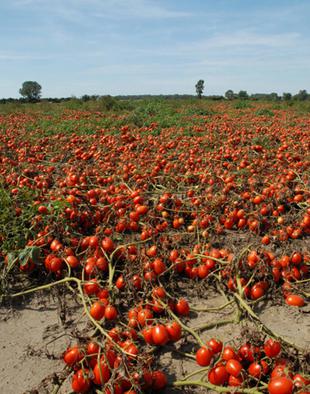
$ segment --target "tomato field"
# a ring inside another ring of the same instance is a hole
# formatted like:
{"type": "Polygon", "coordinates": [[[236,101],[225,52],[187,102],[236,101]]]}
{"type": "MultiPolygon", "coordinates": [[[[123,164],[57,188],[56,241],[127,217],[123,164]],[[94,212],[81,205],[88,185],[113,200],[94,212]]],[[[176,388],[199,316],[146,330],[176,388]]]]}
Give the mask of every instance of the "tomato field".
{"type": "MultiPolygon", "coordinates": [[[[309,392],[309,266],[310,202],[309,185],[310,111],[297,104],[235,101],[228,102],[150,100],[114,104],[104,110],[96,104],[33,104],[10,111],[0,110],[0,296],[6,319],[0,322],[1,331],[5,332],[11,309],[56,292],[59,306],[67,296],[79,306],[77,312],[84,324],[82,331],[72,330],[64,348],[55,355],[60,366],[49,389],[37,388],[38,393],[182,393],[237,393],[304,394],[309,392]]],[[[62,324],[66,324],[67,303],[63,309],[62,324]]]]}

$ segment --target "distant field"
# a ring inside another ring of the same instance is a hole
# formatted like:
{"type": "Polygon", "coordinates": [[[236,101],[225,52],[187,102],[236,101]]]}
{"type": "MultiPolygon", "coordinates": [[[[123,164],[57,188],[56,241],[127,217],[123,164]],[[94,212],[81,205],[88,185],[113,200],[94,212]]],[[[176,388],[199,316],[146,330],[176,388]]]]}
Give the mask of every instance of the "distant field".
{"type": "Polygon", "coordinates": [[[0,104],[0,250],[1,348],[5,355],[0,362],[0,376],[6,393],[142,393],[146,392],[187,393],[224,392],[285,394],[309,392],[309,273],[310,195],[309,190],[310,102],[217,101],[192,99],[184,100],[118,100],[108,97],[100,100],[83,102],[76,99],[62,103],[0,104]],[[22,372],[16,376],[16,365],[22,372]],[[24,325],[32,329],[18,330],[24,325]]]}

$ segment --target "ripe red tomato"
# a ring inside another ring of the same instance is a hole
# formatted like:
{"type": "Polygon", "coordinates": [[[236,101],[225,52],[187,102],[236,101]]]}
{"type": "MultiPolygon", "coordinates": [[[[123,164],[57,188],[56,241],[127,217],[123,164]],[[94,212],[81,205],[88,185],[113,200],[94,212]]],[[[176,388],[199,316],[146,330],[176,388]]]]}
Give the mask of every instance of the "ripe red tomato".
{"type": "Polygon", "coordinates": [[[96,279],[92,279],[84,284],[84,292],[88,295],[93,295],[99,292],[100,288],[99,284],[98,284],[96,279]]]}
{"type": "Polygon", "coordinates": [[[71,268],[75,268],[79,266],[80,264],[80,263],[77,257],[73,255],[70,255],[66,257],[66,260],[68,264],[69,264],[71,268]]]}
{"type": "Polygon", "coordinates": [[[265,355],[271,358],[277,357],[281,350],[281,343],[272,339],[268,339],[265,343],[264,346],[265,355]]]}
{"type": "Polygon", "coordinates": [[[63,262],[61,258],[55,257],[51,259],[49,263],[49,269],[50,271],[55,273],[61,269],[62,267],[63,262]]]}
{"type": "Polygon", "coordinates": [[[287,305],[301,307],[305,305],[305,301],[304,300],[301,296],[293,294],[289,294],[286,298],[285,301],[287,305]]]}
{"type": "Polygon", "coordinates": [[[208,378],[210,382],[211,383],[215,385],[223,385],[227,382],[229,378],[229,374],[227,372],[225,367],[223,366],[218,366],[211,369],[208,374],[208,378]]]}
{"type": "Polygon", "coordinates": [[[153,342],[152,332],[153,328],[151,327],[147,327],[142,330],[142,334],[144,338],[145,342],[151,345],[155,344],[153,342]]]}
{"type": "Polygon", "coordinates": [[[154,272],[158,275],[160,275],[166,271],[166,266],[164,262],[159,258],[157,258],[153,261],[152,265],[154,272]]]}
{"type": "Polygon", "coordinates": [[[299,374],[295,374],[293,378],[294,386],[298,388],[303,388],[301,387],[309,385],[310,381],[310,379],[306,379],[305,377],[299,374]]]}
{"type": "Polygon", "coordinates": [[[268,390],[269,394],[292,394],[293,390],[293,384],[292,380],[286,377],[276,377],[272,379],[271,379],[268,385],[268,390]]]}
{"type": "Polygon", "coordinates": [[[237,356],[234,350],[231,346],[225,346],[223,351],[222,358],[227,361],[231,359],[235,359],[237,356]]]}
{"type": "Polygon", "coordinates": [[[104,257],[100,257],[96,260],[95,264],[97,268],[101,271],[106,272],[108,269],[108,262],[106,258],[104,257]]]}
{"type": "Polygon", "coordinates": [[[255,300],[260,298],[265,294],[265,290],[264,289],[261,285],[257,284],[255,284],[251,289],[251,299],[255,300]]]}
{"type": "Polygon", "coordinates": [[[97,355],[99,351],[100,348],[98,344],[94,342],[90,342],[87,344],[86,353],[88,355],[97,355]]]}
{"type": "Polygon", "coordinates": [[[231,386],[237,387],[242,385],[243,381],[243,380],[242,376],[234,377],[236,376],[230,375],[228,381],[228,385],[231,386]]]}
{"type": "Polygon", "coordinates": [[[238,353],[240,357],[244,360],[246,360],[250,362],[252,362],[254,361],[253,350],[250,344],[245,344],[241,346],[238,353]]]}
{"type": "Polygon", "coordinates": [[[105,251],[109,253],[113,251],[115,248],[115,246],[113,240],[109,237],[105,237],[102,241],[102,247],[104,250],[105,251]]]}
{"type": "Polygon", "coordinates": [[[206,366],[210,365],[210,364],[213,354],[211,350],[205,346],[201,347],[200,347],[196,353],[196,361],[198,365],[202,366],[206,366]]]}
{"type": "Polygon", "coordinates": [[[94,368],[93,371],[94,376],[93,381],[95,384],[100,385],[101,385],[107,382],[110,378],[110,371],[108,366],[105,362],[101,361],[99,362],[101,363],[97,363],[94,368]]]}
{"type": "Polygon", "coordinates": [[[91,316],[96,320],[101,320],[105,314],[106,307],[105,307],[104,303],[100,301],[97,301],[92,304],[90,311],[91,316]]]}
{"type": "Polygon", "coordinates": [[[72,365],[79,361],[83,358],[83,356],[77,346],[74,346],[74,347],[67,349],[67,350],[64,355],[64,362],[68,365],[72,365]]]}
{"type": "Polygon", "coordinates": [[[190,310],[188,302],[184,298],[180,298],[176,304],[175,307],[176,312],[178,315],[185,316],[189,315],[190,310]]]}
{"type": "Polygon", "coordinates": [[[250,375],[256,378],[260,378],[260,377],[262,373],[262,366],[257,362],[252,362],[248,368],[248,371],[250,375]]]}
{"type": "Polygon", "coordinates": [[[223,343],[220,341],[214,338],[211,338],[207,343],[208,347],[212,350],[213,354],[216,354],[221,352],[223,347],[223,343]]]}
{"type": "Polygon", "coordinates": [[[108,305],[105,309],[104,315],[107,320],[115,320],[117,316],[117,309],[112,305],[108,305]]]}
{"type": "Polygon", "coordinates": [[[147,256],[150,257],[155,257],[157,253],[157,249],[156,245],[154,245],[150,247],[146,252],[147,256]]]}
{"type": "Polygon", "coordinates": [[[166,296],[166,292],[164,288],[162,287],[157,287],[155,288],[154,288],[152,292],[153,296],[153,297],[157,297],[162,299],[166,296]]]}
{"type": "Polygon", "coordinates": [[[292,264],[297,265],[301,264],[302,260],[302,255],[300,253],[296,252],[292,254],[291,260],[292,264]]]}
{"type": "Polygon", "coordinates": [[[182,333],[182,330],[180,324],[175,321],[172,322],[167,324],[166,328],[169,335],[170,340],[174,341],[172,342],[177,342],[181,337],[182,333]]]}
{"type": "Polygon", "coordinates": [[[271,378],[279,377],[283,377],[287,375],[287,369],[285,364],[280,364],[275,366],[271,373],[271,378]]]}
{"type": "Polygon", "coordinates": [[[242,370],[242,366],[240,362],[239,361],[234,359],[229,359],[231,360],[228,360],[225,367],[227,372],[231,375],[235,377],[238,377],[240,374],[242,370]]]}
{"type": "Polygon", "coordinates": [[[164,346],[169,340],[169,337],[168,332],[165,326],[160,324],[155,326],[152,329],[152,335],[153,343],[156,345],[164,346]]]}
{"type": "Polygon", "coordinates": [[[152,380],[153,378],[152,387],[155,390],[162,390],[167,384],[167,378],[165,373],[159,370],[157,370],[152,372],[152,380]]]}
{"type": "Polygon", "coordinates": [[[137,320],[138,318],[138,323],[139,323],[141,327],[143,327],[147,324],[148,325],[152,323],[153,319],[153,312],[149,309],[141,309],[138,313],[137,320]]]}
{"type": "Polygon", "coordinates": [[[77,393],[85,393],[90,390],[91,383],[89,378],[88,377],[88,370],[84,370],[80,369],[73,375],[72,382],[72,390],[77,393]]]}

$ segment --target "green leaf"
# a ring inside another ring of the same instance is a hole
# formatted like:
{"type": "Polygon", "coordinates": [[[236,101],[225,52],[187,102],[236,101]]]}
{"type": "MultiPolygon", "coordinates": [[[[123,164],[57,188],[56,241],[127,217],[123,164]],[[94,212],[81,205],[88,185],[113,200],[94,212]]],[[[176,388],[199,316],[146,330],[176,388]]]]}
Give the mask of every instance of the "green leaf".
{"type": "Polygon", "coordinates": [[[30,256],[34,263],[35,263],[40,259],[41,249],[39,247],[33,246],[35,247],[31,247],[30,256]]]}
{"type": "Polygon", "coordinates": [[[14,252],[11,252],[7,254],[7,272],[9,272],[14,266],[18,260],[18,258],[14,252]]]}
{"type": "Polygon", "coordinates": [[[21,251],[18,256],[19,261],[21,266],[25,266],[28,262],[30,258],[31,252],[31,248],[27,248],[27,247],[21,251]]]}

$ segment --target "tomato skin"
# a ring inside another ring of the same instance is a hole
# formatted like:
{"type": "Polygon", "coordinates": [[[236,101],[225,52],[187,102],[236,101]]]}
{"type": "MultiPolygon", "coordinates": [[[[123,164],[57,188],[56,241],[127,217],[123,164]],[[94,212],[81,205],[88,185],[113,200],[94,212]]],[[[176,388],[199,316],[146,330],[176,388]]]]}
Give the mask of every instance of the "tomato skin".
{"type": "Polygon", "coordinates": [[[153,319],[153,313],[151,310],[147,309],[141,309],[138,313],[137,318],[138,322],[141,327],[143,327],[152,323],[153,319]]]}
{"type": "Polygon", "coordinates": [[[159,258],[156,258],[152,264],[153,270],[156,274],[156,275],[160,275],[166,271],[166,266],[164,262],[159,258]]]}
{"type": "Polygon", "coordinates": [[[230,375],[228,381],[228,385],[230,386],[237,387],[242,385],[243,381],[243,380],[242,376],[234,377],[236,376],[230,375]]]}
{"type": "Polygon", "coordinates": [[[104,362],[100,361],[100,363],[97,363],[94,368],[93,371],[94,376],[93,381],[95,384],[100,385],[107,382],[110,378],[110,371],[108,365],[104,362]],[[101,371],[101,375],[100,377],[100,373],[101,371]]]}
{"type": "Polygon", "coordinates": [[[293,390],[293,384],[292,380],[286,377],[278,377],[271,379],[268,385],[268,390],[269,394],[292,394],[293,390]]]}
{"type": "Polygon", "coordinates": [[[100,348],[98,344],[94,342],[90,342],[87,344],[86,353],[88,355],[93,355],[93,356],[98,354],[100,348]]]}
{"type": "Polygon", "coordinates": [[[217,354],[221,352],[223,347],[223,343],[221,341],[214,338],[211,338],[207,343],[208,347],[212,350],[213,354],[217,354]]]}
{"type": "Polygon", "coordinates": [[[89,391],[91,385],[90,380],[87,376],[88,372],[89,371],[80,369],[73,375],[72,382],[72,390],[77,393],[85,393],[88,391],[89,391]]]}
{"type": "Polygon", "coordinates": [[[197,350],[196,355],[196,361],[198,365],[202,366],[206,366],[210,365],[210,364],[213,354],[211,350],[205,346],[202,347],[197,350]]]}
{"type": "Polygon", "coordinates": [[[302,255],[300,253],[296,252],[292,254],[291,260],[292,264],[297,265],[301,264],[302,260],[302,255]]]}
{"type": "Polygon", "coordinates": [[[265,343],[264,345],[264,349],[266,356],[270,357],[268,358],[273,358],[277,356],[278,356],[281,351],[281,346],[280,342],[276,341],[272,339],[268,339],[265,343]]]}
{"type": "Polygon", "coordinates": [[[295,374],[293,378],[294,386],[298,388],[302,388],[303,386],[307,386],[310,382],[310,380],[306,378],[299,374],[295,374]]]}
{"type": "Polygon", "coordinates": [[[162,390],[167,384],[167,378],[165,373],[159,370],[157,370],[152,372],[152,381],[153,379],[152,385],[152,389],[157,390],[162,390]]]}
{"type": "Polygon", "coordinates": [[[234,377],[237,378],[240,374],[242,370],[242,366],[240,362],[239,361],[234,359],[229,359],[231,360],[228,360],[225,367],[227,372],[234,377]]]}
{"type": "Polygon", "coordinates": [[[166,294],[166,292],[164,288],[162,287],[157,287],[153,289],[152,293],[154,298],[156,298],[156,297],[161,299],[165,298],[166,294]]]}
{"type": "Polygon", "coordinates": [[[163,346],[169,341],[169,337],[168,332],[165,326],[160,324],[155,326],[152,329],[152,337],[154,345],[163,346]]]}
{"type": "Polygon", "coordinates": [[[278,377],[285,377],[287,375],[286,370],[286,365],[280,364],[274,367],[271,373],[271,377],[272,379],[278,377]]]}
{"type": "Polygon", "coordinates": [[[80,264],[80,263],[77,257],[72,255],[70,255],[66,257],[66,260],[68,264],[69,264],[71,268],[75,268],[79,266],[80,264]]]}
{"type": "Polygon", "coordinates": [[[261,285],[257,284],[255,284],[251,289],[251,298],[252,300],[256,300],[260,298],[265,294],[265,290],[264,289],[261,285]]]}
{"type": "Polygon", "coordinates": [[[120,275],[117,279],[115,284],[116,286],[119,290],[123,289],[126,285],[125,280],[123,275],[120,275]]]}
{"type": "Polygon", "coordinates": [[[142,332],[141,332],[144,338],[145,342],[151,345],[153,345],[154,344],[152,334],[152,329],[154,328],[150,327],[147,327],[143,329],[142,332]]]}
{"type": "Polygon", "coordinates": [[[240,357],[244,360],[246,360],[250,362],[253,362],[254,360],[253,351],[251,345],[247,344],[245,344],[241,346],[238,353],[240,357]]]}
{"type": "Polygon", "coordinates": [[[178,315],[184,316],[188,316],[190,311],[189,305],[187,301],[183,298],[180,298],[176,304],[175,307],[175,309],[178,315]]]}
{"type": "Polygon", "coordinates": [[[100,301],[97,301],[93,303],[90,309],[90,313],[92,317],[96,320],[101,320],[105,314],[106,307],[105,307],[104,303],[100,301]]]}
{"type": "Polygon", "coordinates": [[[215,385],[221,385],[225,384],[228,380],[229,379],[229,375],[227,372],[225,367],[223,366],[218,366],[211,369],[208,374],[208,378],[210,382],[211,383],[215,385]]]}
{"type": "Polygon", "coordinates": [[[105,309],[104,315],[107,320],[115,320],[117,316],[117,309],[112,305],[108,305],[105,309]]]}
{"type": "Polygon", "coordinates": [[[293,294],[289,294],[286,298],[285,301],[287,305],[292,306],[301,307],[305,305],[305,301],[304,300],[301,296],[293,294]]]}
{"type": "Polygon", "coordinates": [[[61,258],[55,257],[54,259],[53,257],[49,263],[49,269],[50,271],[55,273],[61,269],[62,267],[63,262],[61,258]]]}
{"type": "Polygon", "coordinates": [[[225,346],[223,351],[222,358],[227,361],[231,359],[235,359],[237,356],[234,350],[231,346],[225,346]]]}
{"type": "Polygon", "coordinates": [[[100,288],[99,284],[97,283],[96,279],[92,279],[84,284],[84,292],[88,295],[93,295],[99,292],[100,288]]]}
{"type": "Polygon", "coordinates": [[[68,349],[67,350],[64,355],[64,362],[68,365],[72,365],[79,361],[83,358],[83,356],[80,352],[78,347],[76,346],[73,347],[68,349]]]}
{"type": "Polygon", "coordinates": [[[182,330],[180,324],[175,321],[173,321],[166,326],[167,331],[170,338],[173,342],[177,342],[181,337],[182,333],[182,330]]]}
{"type": "Polygon", "coordinates": [[[104,250],[105,251],[109,253],[113,251],[115,248],[115,246],[113,240],[109,237],[105,237],[102,241],[102,247],[104,250]]]}
{"type": "Polygon", "coordinates": [[[249,374],[254,377],[259,379],[262,373],[262,369],[261,365],[257,362],[252,362],[254,363],[251,363],[248,369],[249,374]]]}

